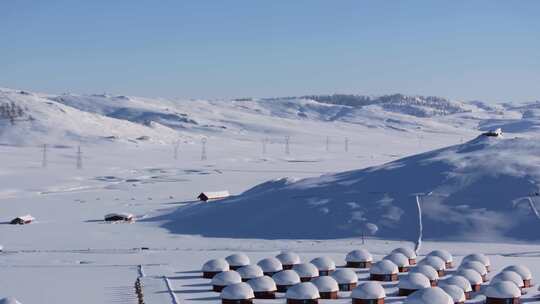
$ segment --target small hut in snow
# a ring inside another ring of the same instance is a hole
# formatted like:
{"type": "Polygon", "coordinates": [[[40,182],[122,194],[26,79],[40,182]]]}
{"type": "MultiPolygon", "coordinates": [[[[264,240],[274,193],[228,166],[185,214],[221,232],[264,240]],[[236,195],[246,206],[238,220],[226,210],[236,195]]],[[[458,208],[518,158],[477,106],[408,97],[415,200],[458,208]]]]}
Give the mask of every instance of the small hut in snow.
{"type": "Polygon", "coordinates": [[[221,272],[230,270],[229,265],[225,259],[217,258],[219,259],[213,259],[208,261],[202,266],[203,278],[213,278],[216,274],[221,273],[221,272]]]}
{"type": "Polygon", "coordinates": [[[11,224],[15,225],[16,224],[20,225],[29,224],[36,220],[36,219],[29,214],[21,216],[15,218],[10,221],[10,225],[11,224]]]}
{"type": "Polygon", "coordinates": [[[402,247],[398,248],[397,248],[391,251],[391,255],[393,253],[400,253],[406,256],[409,260],[409,264],[412,265],[416,265],[416,262],[417,256],[414,250],[410,248],[402,247]]]}
{"type": "Polygon", "coordinates": [[[222,304],[252,304],[255,296],[253,291],[251,287],[246,283],[243,282],[229,285],[222,290],[221,293],[222,304]]]}
{"type": "Polygon", "coordinates": [[[271,276],[280,271],[283,270],[283,266],[281,262],[277,258],[271,257],[269,258],[265,258],[261,260],[256,264],[259,265],[263,271],[264,275],[271,276]]]}
{"type": "Polygon", "coordinates": [[[311,279],[319,276],[319,274],[318,270],[316,266],[310,263],[301,263],[293,266],[292,270],[296,271],[298,274],[300,278],[301,282],[307,282],[311,280],[311,279]]]}
{"type": "Polygon", "coordinates": [[[129,222],[134,221],[135,218],[133,214],[127,213],[109,213],[104,216],[104,220],[108,222],[118,222],[122,221],[129,222]]]}
{"type": "Polygon", "coordinates": [[[295,265],[301,263],[300,257],[296,253],[292,252],[281,252],[280,254],[275,257],[282,263],[282,266],[284,270],[291,269],[295,265]]]}
{"type": "Polygon", "coordinates": [[[334,261],[331,258],[327,257],[318,257],[312,260],[311,259],[311,263],[317,267],[320,276],[327,276],[331,274],[336,269],[336,265],[334,261]]]}
{"type": "Polygon", "coordinates": [[[524,285],[523,286],[524,288],[528,288],[532,286],[531,279],[532,281],[532,275],[530,271],[526,266],[520,265],[512,265],[503,269],[503,271],[513,271],[515,272],[522,277],[524,285]]]}
{"type": "Polygon", "coordinates": [[[420,289],[431,287],[430,280],[424,275],[420,273],[416,272],[412,272],[407,275],[401,278],[398,285],[399,289],[398,294],[400,296],[407,296],[416,291],[420,289]]]}
{"type": "Polygon", "coordinates": [[[472,291],[476,292],[480,291],[481,287],[481,285],[483,282],[482,276],[476,271],[473,269],[466,268],[462,268],[457,271],[457,275],[465,277],[469,282],[472,288],[472,291]]]}
{"type": "Polygon", "coordinates": [[[465,303],[466,299],[465,293],[463,291],[460,287],[456,285],[446,284],[442,284],[441,287],[453,300],[455,304],[461,304],[465,303]]]}
{"type": "Polygon", "coordinates": [[[453,267],[453,257],[451,253],[445,250],[434,250],[429,253],[428,256],[435,256],[441,258],[445,263],[446,270],[453,267]]]}
{"type": "Polygon", "coordinates": [[[272,278],[274,281],[277,287],[277,291],[280,292],[286,292],[288,288],[295,285],[301,283],[300,278],[298,274],[293,270],[284,270],[282,271],[277,273],[272,276],[272,278]]]}
{"type": "Polygon", "coordinates": [[[245,282],[252,279],[264,276],[264,274],[261,268],[257,265],[248,265],[241,267],[236,270],[240,275],[242,279],[243,282],[245,282]]]}
{"type": "Polygon", "coordinates": [[[373,264],[370,270],[370,280],[379,281],[398,281],[398,266],[393,263],[392,261],[388,260],[382,260],[373,264]]]}
{"type": "Polygon", "coordinates": [[[228,263],[231,270],[236,270],[240,268],[241,267],[246,266],[250,264],[250,260],[248,256],[246,254],[242,253],[237,253],[227,256],[225,259],[228,263]]]}
{"type": "Polygon", "coordinates": [[[440,282],[439,281],[439,286],[446,285],[455,285],[461,288],[463,291],[466,297],[466,299],[470,299],[471,298],[472,288],[470,283],[465,277],[458,275],[453,275],[448,278],[440,282]]]}
{"type": "Polygon", "coordinates": [[[523,280],[521,276],[517,273],[513,271],[503,271],[494,276],[492,280],[491,279],[491,284],[501,281],[509,281],[513,283],[521,290],[524,286],[523,280]]]}
{"type": "Polygon", "coordinates": [[[254,293],[256,299],[274,299],[276,291],[277,291],[277,287],[273,279],[268,276],[263,276],[256,278],[252,279],[247,282],[251,287],[253,289],[254,293]]]}
{"type": "Polygon", "coordinates": [[[454,304],[453,299],[442,289],[438,287],[432,287],[428,288],[421,289],[415,292],[408,296],[404,302],[406,304],[454,304]]]}
{"type": "Polygon", "coordinates": [[[426,264],[427,265],[419,265],[415,267],[411,268],[410,272],[408,273],[420,273],[426,276],[430,281],[430,285],[433,287],[437,286],[439,280],[439,276],[437,271],[431,266],[426,264]]]}
{"type": "Polygon", "coordinates": [[[475,254],[470,254],[466,256],[462,259],[462,264],[466,262],[473,261],[477,261],[482,263],[485,267],[488,273],[489,272],[491,271],[490,266],[491,266],[489,258],[485,255],[480,253],[473,253],[475,254]]]}
{"type": "Polygon", "coordinates": [[[513,282],[507,281],[498,281],[500,282],[491,283],[486,289],[484,293],[486,297],[486,304],[499,304],[503,303],[508,304],[520,304],[521,292],[517,286],[513,282]]]}
{"type": "Polygon", "coordinates": [[[427,256],[419,262],[418,265],[428,265],[434,268],[438,273],[439,277],[441,277],[445,275],[446,265],[445,261],[439,257],[435,256],[427,256]]]}
{"type": "Polygon", "coordinates": [[[350,291],[356,287],[358,282],[358,277],[356,273],[351,269],[347,268],[341,268],[333,272],[331,276],[337,281],[339,288],[340,291],[350,291]]]}
{"type": "Polygon", "coordinates": [[[498,128],[494,130],[490,130],[481,134],[484,136],[491,137],[502,137],[503,133],[501,128],[498,128]]]}
{"type": "Polygon", "coordinates": [[[478,261],[466,261],[459,266],[458,270],[463,269],[471,269],[475,271],[480,274],[481,277],[483,282],[487,282],[488,280],[487,276],[488,272],[484,264],[478,261]]]}
{"type": "Polygon", "coordinates": [[[230,193],[227,191],[217,191],[213,192],[201,192],[197,198],[201,201],[208,202],[206,201],[213,200],[222,199],[230,196],[230,193]]]}
{"type": "Polygon", "coordinates": [[[391,254],[386,256],[382,259],[393,261],[392,262],[398,266],[399,273],[400,272],[408,272],[410,266],[408,257],[401,253],[393,253],[391,254]]]}
{"type": "Polygon", "coordinates": [[[361,284],[354,289],[351,294],[352,304],[384,304],[384,300],[386,295],[384,289],[380,283],[371,281],[369,282],[365,282],[361,284]]]}
{"type": "Polygon", "coordinates": [[[242,281],[241,277],[236,271],[228,270],[230,271],[225,271],[217,274],[213,277],[211,283],[213,287],[213,291],[220,292],[227,286],[230,285],[243,282],[242,281]]]}
{"type": "Polygon", "coordinates": [[[320,297],[322,299],[337,299],[338,295],[339,287],[337,282],[333,277],[329,276],[321,276],[314,279],[310,281],[316,286],[319,291],[320,297]]]}
{"type": "Polygon", "coordinates": [[[372,264],[373,260],[373,258],[371,254],[365,249],[357,249],[359,250],[354,250],[348,253],[345,258],[346,262],[346,267],[353,268],[370,268],[372,264]]]}
{"type": "Polygon", "coordinates": [[[291,287],[287,290],[286,294],[287,304],[317,304],[320,297],[319,292],[317,288],[313,283],[309,282],[304,282],[291,287]]]}

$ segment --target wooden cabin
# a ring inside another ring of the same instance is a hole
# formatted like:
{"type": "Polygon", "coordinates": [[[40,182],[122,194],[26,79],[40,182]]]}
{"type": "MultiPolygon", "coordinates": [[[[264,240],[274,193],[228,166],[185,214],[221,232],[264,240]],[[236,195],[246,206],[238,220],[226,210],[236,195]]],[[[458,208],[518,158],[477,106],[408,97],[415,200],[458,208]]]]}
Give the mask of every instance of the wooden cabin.
{"type": "Polygon", "coordinates": [[[200,193],[198,197],[197,198],[201,201],[208,202],[206,201],[213,200],[222,199],[230,196],[230,194],[229,192],[225,190],[225,191],[205,192],[200,193]]]}
{"type": "Polygon", "coordinates": [[[10,224],[17,225],[15,224],[21,225],[33,223],[32,222],[36,219],[29,214],[27,215],[20,216],[15,218],[10,221],[10,224]]]}

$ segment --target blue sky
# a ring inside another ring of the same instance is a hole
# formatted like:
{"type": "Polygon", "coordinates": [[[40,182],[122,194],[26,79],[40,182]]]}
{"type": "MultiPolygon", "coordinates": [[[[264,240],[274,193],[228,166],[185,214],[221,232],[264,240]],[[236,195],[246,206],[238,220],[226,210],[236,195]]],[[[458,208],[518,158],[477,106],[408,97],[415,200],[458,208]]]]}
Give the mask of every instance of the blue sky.
{"type": "Polygon", "coordinates": [[[277,0],[269,1],[212,1],[62,0],[0,0],[0,86],[56,93],[68,92],[91,93],[105,92],[131,95],[204,98],[254,96],[275,96],[330,93],[382,94],[399,92],[409,94],[436,95],[459,99],[480,99],[490,101],[520,101],[540,99],[540,1],[455,0],[449,1],[360,1],[277,0]]]}

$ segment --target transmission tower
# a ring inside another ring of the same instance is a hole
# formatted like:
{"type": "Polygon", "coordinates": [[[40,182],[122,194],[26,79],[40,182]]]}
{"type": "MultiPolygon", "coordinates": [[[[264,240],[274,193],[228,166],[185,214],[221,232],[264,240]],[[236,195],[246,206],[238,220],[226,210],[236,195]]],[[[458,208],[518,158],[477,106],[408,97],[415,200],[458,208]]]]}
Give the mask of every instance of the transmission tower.
{"type": "Polygon", "coordinates": [[[42,149],[42,167],[45,168],[46,168],[48,164],[47,159],[47,144],[43,144],[42,149]]]}
{"type": "Polygon", "coordinates": [[[349,146],[349,141],[348,137],[345,137],[345,143],[344,148],[345,152],[348,152],[349,146]]]}
{"type": "Polygon", "coordinates": [[[201,140],[202,146],[201,156],[201,160],[207,160],[206,146],[207,140],[206,138],[202,138],[201,140]]]}
{"type": "Polygon", "coordinates": [[[288,136],[285,136],[285,154],[288,155],[290,154],[290,136],[286,135],[288,136]]]}
{"type": "Polygon", "coordinates": [[[81,148],[82,147],[78,146],[77,153],[77,160],[76,165],[77,169],[82,169],[82,153],[81,148]]]}

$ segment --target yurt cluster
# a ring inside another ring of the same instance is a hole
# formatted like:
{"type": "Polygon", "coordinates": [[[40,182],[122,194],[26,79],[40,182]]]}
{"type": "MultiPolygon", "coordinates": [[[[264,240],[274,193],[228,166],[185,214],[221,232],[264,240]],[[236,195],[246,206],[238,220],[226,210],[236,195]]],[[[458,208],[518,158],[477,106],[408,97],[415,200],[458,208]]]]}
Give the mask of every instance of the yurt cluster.
{"type": "Polygon", "coordinates": [[[202,267],[203,277],[211,280],[212,291],[219,292],[222,304],[250,304],[256,299],[286,299],[286,304],[311,304],[318,303],[320,299],[350,299],[353,304],[384,304],[387,297],[392,297],[392,302],[399,301],[411,304],[460,304],[474,298],[474,303],[501,304],[516,304],[531,286],[532,275],[527,267],[520,265],[508,266],[489,279],[492,270],[489,258],[482,254],[471,254],[464,257],[459,266],[455,265],[452,254],[444,250],[435,250],[420,259],[411,248],[397,248],[375,263],[371,253],[365,249],[352,250],[345,257],[345,265],[336,266],[335,260],[325,256],[315,258],[310,261],[302,261],[299,255],[291,251],[283,252],[274,257],[264,258],[253,264],[249,257],[241,252],[222,258],[209,260],[202,267]]]}

